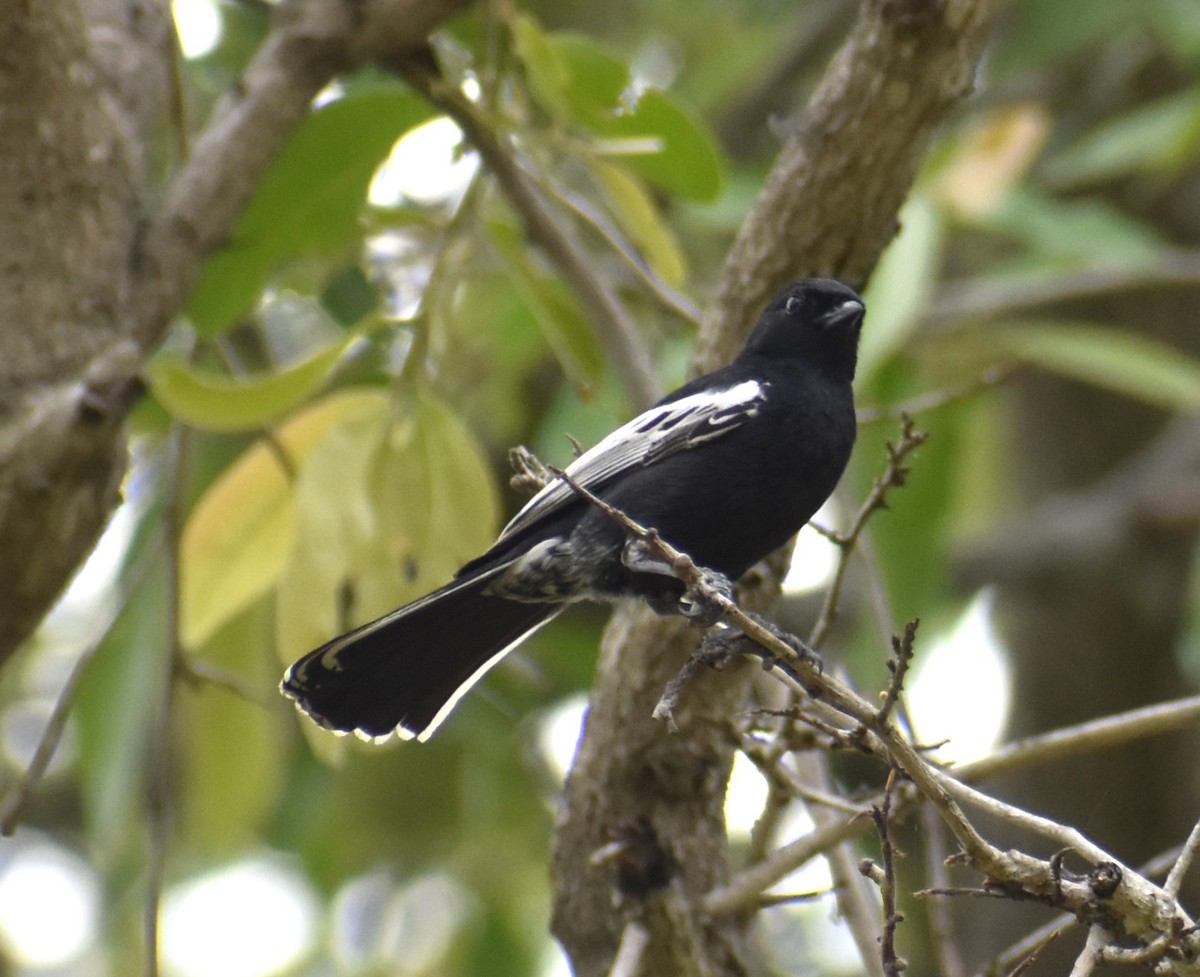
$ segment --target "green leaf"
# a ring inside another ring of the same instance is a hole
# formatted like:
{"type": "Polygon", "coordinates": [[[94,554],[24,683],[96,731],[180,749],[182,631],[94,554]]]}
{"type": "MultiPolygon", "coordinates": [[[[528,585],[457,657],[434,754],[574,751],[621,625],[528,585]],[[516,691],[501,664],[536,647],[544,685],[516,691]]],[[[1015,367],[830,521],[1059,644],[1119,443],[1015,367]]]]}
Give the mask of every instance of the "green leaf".
{"type": "Polygon", "coordinates": [[[293,487],[280,452],[291,466],[299,465],[325,433],[335,425],[374,410],[384,394],[371,390],[338,391],[281,425],[270,444],[260,440],[243,453],[204,493],[186,521],[181,542],[181,642],[193,650],[206,642],[212,634],[269,590],[283,571],[292,539],[294,516],[293,487]]]}
{"type": "Polygon", "coordinates": [[[608,196],[619,224],[637,248],[648,266],[665,282],[673,286],[681,285],[686,275],[686,260],[673,234],[658,212],[652,199],[640,182],[621,167],[602,160],[593,160],[592,165],[594,174],[608,196]]]}
{"type": "MultiPolygon", "coordinates": [[[[412,415],[393,425],[369,472],[368,490],[379,517],[383,555],[397,585],[405,584],[415,596],[447,581],[463,563],[484,551],[493,542],[498,526],[500,508],[493,475],[484,450],[467,427],[449,407],[423,389],[416,394],[412,415]]],[[[389,594],[384,597],[388,604],[395,598],[389,594]]]]}
{"type": "Polygon", "coordinates": [[[721,192],[723,163],[717,143],[705,125],[671,96],[659,90],[648,90],[634,98],[628,67],[616,56],[589,38],[573,33],[552,34],[544,32],[532,18],[522,15],[512,19],[515,49],[525,68],[530,91],[543,110],[563,123],[577,123],[603,138],[598,150],[619,158],[641,177],[681,197],[704,202],[714,200],[721,192]]]}
{"type": "Polygon", "coordinates": [[[140,839],[145,807],[141,788],[146,759],[146,748],[165,685],[168,641],[162,613],[168,598],[166,583],[168,575],[160,557],[152,560],[117,620],[103,640],[103,646],[88,667],[74,699],[73,720],[78,726],[80,793],[91,849],[109,863],[126,857],[135,865],[144,857],[140,839]]]}
{"type": "Polygon", "coordinates": [[[643,93],[632,110],[620,112],[594,127],[600,134],[610,140],[627,140],[644,147],[630,152],[620,150],[619,144],[614,144],[615,152],[630,168],[647,180],[683,198],[701,202],[712,201],[720,194],[723,175],[722,158],[714,138],[704,125],[679,103],[661,91],[649,90],[643,93]]]}
{"type": "Polygon", "coordinates": [[[561,122],[591,124],[608,118],[616,109],[630,82],[629,68],[614,54],[584,35],[573,33],[547,33],[529,14],[518,14],[511,22],[516,53],[523,64],[531,95],[546,112],[561,122]]]}
{"type": "Polygon", "coordinates": [[[186,311],[199,331],[210,336],[221,332],[252,308],[272,271],[283,262],[307,255],[336,253],[348,245],[358,229],[358,220],[373,174],[401,135],[432,115],[429,106],[399,85],[389,88],[377,87],[330,102],[313,112],[297,130],[273,162],[234,231],[228,246],[208,260],[186,311]]]}
{"type": "Polygon", "coordinates": [[[146,373],[152,393],[174,416],[192,426],[204,429],[230,431],[261,428],[306,401],[322,386],[333,369],[357,336],[351,336],[295,364],[273,372],[237,379],[198,370],[177,354],[164,351],[155,356],[147,366],[146,373]]]}
{"type": "Polygon", "coordinates": [[[568,288],[558,279],[538,274],[529,262],[519,230],[513,224],[500,220],[491,220],[486,225],[492,244],[506,265],[516,289],[530,310],[572,384],[585,400],[594,390],[604,367],[604,356],[594,335],[579,310],[568,288]]]}
{"type": "Polygon", "coordinates": [[[940,264],[943,230],[939,213],[928,199],[918,195],[911,198],[900,213],[901,230],[882,255],[864,295],[868,313],[859,348],[857,381],[860,386],[867,385],[881,365],[903,347],[917,324],[918,317],[933,287],[940,264]]]}
{"type": "Polygon", "coordinates": [[[180,788],[177,792],[179,827],[186,844],[211,857],[238,853],[255,844],[272,814],[287,770],[279,761],[288,735],[287,713],[276,692],[280,674],[271,657],[261,653],[270,636],[269,608],[263,601],[216,632],[195,657],[241,684],[247,695],[211,682],[192,683],[181,690],[173,720],[179,746],[180,788]],[[264,708],[265,700],[277,708],[264,708]]]}
{"type": "Polygon", "coordinates": [[[1096,198],[1061,201],[1026,186],[1013,190],[982,222],[984,226],[1022,241],[1035,256],[1066,262],[1149,263],[1160,253],[1162,243],[1152,228],[1096,198]]]}
{"type": "Polygon", "coordinates": [[[511,19],[515,52],[523,64],[530,92],[545,111],[563,121],[571,116],[571,107],[566,93],[571,84],[571,76],[567,63],[534,18],[526,14],[519,14],[511,19]]]}
{"type": "Polygon", "coordinates": [[[1132,28],[1144,15],[1143,8],[1150,0],[1131,3],[1127,0],[1090,0],[1085,5],[1041,0],[1021,0],[1017,14],[1011,18],[1011,34],[1001,53],[1005,66],[1018,74],[1057,59],[1063,59],[1104,38],[1116,37],[1127,28],[1132,28]]]}
{"type": "Polygon", "coordinates": [[[1200,410],[1200,361],[1183,353],[1179,349],[1139,335],[1116,329],[1076,323],[1045,322],[997,326],[986,333],[986,341],[993,349],[1046,370],[1089,383],[1174,411],[1193,413],[1200,410]]]}
{"type": "Polygon", "coordinates": [[[356,622],[345,619],[345,611],[360,611],[363,600],[355,579],[362,570],[363,548],[378,535],[377,513],[366,489],[368,467],[390,424],[391,399],[380,390],[366,409],[346,418],[326,431],[297,471],[294,487],[295,520],[294,530],[276,593],[276,644],[281,660],[287,663],[356,622]],[[350,608],[343,607],[347,583],[356,583],[350,608]]]}
{"type": "Polygon", "coordinates": [[[551,36],[550,41],[558,58],[567,70],[568,82],[562,94],[577,120],[593,125],[609,116],[617,107],[630,84],[630,71],[623,61],[590,38],[575,33],[558,33],[551,36]]]}
{"type": "Polygon", "coordinates": [[[466,426],[441,402],[425,391],[411,395],[404,417],[394,417],[395,408],[385,400],[329,432],[300,469],[296,484],[296,521],[293,542],[277,593],[277,637],[281,656],[287,661],[332,637],[347,625],[371,619],[448,581],[462,563],[486,549],[495,536],[499,507],[486,455],[466,426]]]}
{"type": "Polygon", "coordinates": [[[1081,182],[1113,179],[1141,171],[1169,170],[1179,166],[1195,153],[1200,132],[1200,97],[1193,88],[1139,107],[1092,130],[1074,145],[1049,161],[1045,173],[1052,180],[1063,182],[1081,182]]]}

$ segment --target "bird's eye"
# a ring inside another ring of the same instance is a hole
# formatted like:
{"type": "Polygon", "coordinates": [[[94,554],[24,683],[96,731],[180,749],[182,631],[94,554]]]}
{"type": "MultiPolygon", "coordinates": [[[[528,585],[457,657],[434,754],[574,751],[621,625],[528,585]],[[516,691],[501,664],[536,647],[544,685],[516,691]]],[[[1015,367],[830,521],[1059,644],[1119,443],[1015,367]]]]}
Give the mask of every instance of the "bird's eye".
{"type": "Polygon", "coordinates": [[[798,297],[793,295],[788,297],[785,304],[785,311],[789,314],[794,314],[798,312],[802,305],[802,300],[798,297]]]}

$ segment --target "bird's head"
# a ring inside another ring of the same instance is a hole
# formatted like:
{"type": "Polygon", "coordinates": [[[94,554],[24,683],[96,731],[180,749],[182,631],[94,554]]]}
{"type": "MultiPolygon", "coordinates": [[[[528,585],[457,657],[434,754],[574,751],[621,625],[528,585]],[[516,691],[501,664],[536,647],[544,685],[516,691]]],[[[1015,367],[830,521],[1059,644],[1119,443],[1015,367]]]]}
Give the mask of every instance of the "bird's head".
{"type": "Polygon", "coordinates": [[[818,366],[839,379],[853,380],[856,365],[858,340],[865,311],[863,300],[853,289],[833,279],[812,278],[801,280],[789,286],[776,296],[761,314],[747,341],[744,355],[764,356],[776,359],[802,359],[818,366]]]}

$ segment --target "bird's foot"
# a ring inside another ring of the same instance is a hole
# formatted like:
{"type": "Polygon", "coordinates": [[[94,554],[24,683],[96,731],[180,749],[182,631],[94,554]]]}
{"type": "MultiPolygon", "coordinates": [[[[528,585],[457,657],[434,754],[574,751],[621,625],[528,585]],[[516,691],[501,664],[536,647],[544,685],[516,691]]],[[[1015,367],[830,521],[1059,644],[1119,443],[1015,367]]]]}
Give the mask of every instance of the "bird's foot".
{"type": "MultiPolygon", "coordinates": [[[[710,628],[703,640],[702,649],[708,655],[716,658],[733,656],[739,654],[752,654],[762,659],[764,667],[768,669],[785,664],[790,667],[796,662],[785,662],[750,636],[732,627],[710,628]]],[[[821,656],[800,639],[762,616],[745,612],[757,624],[792,650],[801,664],[823,671],[824,667],[821,656]]]]}
{"type": "Polygon", "coordinates": [[[702,570],[698,581],[687,589],[678,602],[678,612],[692,623],[703,629],[709,629],[724,617],[725,605],[734,603],[734,583],[722,574],[709,570],[702,570]]]}

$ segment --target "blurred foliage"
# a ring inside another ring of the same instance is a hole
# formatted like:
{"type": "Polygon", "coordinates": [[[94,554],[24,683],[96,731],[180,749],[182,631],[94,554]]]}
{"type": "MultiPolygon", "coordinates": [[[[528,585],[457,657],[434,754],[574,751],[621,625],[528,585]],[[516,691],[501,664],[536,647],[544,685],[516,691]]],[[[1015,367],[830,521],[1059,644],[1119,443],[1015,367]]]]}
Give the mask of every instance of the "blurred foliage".
{"type": "MultiPolygon", "coordinates": [[[[137,957],[146,856],[148,758],[167,750],[174,807],[168,882],[265,848],[291,853],[324,901],[378,888],[377,913],[348,924],[336,911],[296,973],[535,974],[546,960],[547,858],[557,776],[538,737],[548,710],[588,686],[603,614],[580,609],[549,626],[474,692],[430,745],[373,747],[334,738],[299,719],[275,691],[282,664],[344,629],[431,589],[487,544],[520,500],[505,490],[505,448],[523,441],[560,463],[570,455],[569,435],[590,444],[630,412],[577,299],[523,235],[520,221],[484,170],[469,170],[462,185],[431,201],[403,193],[386,201],[368,192],[397,141],[417,139],[433,112],[398,80],[367,73],[329,91],[275,162],[225,249],[210,261],[171,342],[147,370],[151,402],[138,414],[144,474],[184,459],[181,473],[131,484],[142,516],[114,585],[121,606],[74,704],[78,749],[62,777],[76,802],[47,817],[44,829],[87,852],[106,889],[103,942],[113,968],[137,957]],[[431,878],[454,892],[448,936],[415,966],[386,923],[431,878]],[[170,594],[161,524],[165,506],[185,505],[179,549],[180,594],[170,594]],[[188,428],[186,453],[168,453],[163,415],[188,428]],[[172,624],[186,656],[173,683],[165,660],[172,624]]],[[[1023,314],[1022,293],[1078,272],[1153,282],[1155,269],[1191,242],[1156,202],[1200,193],[1200,7],[1191,0],[1021,0],[980,79],[980,95],[934,149],[869,290],[859,387],[861,405],[902,405],[934,391],[967,390],[918,419],[931,435],[907,487],[872,527],[873,551],[894,617],[949,623],[964,604],[947,579],[945,554],[965,533],[983,530],[1010,507],[1004,392],[977,382],[999,367],[1046,370],[1181,414],[1200,411],[1200,362],[1176,344],[1140,333],[1138,322],[1077,322],[1023,314]],[[1003,297],[1002,315],[936,319],[946,281],[969,281],[1003,297]]],[[[438,55],[520,153],[522,168],[646,327],[642,339],[670,385],[679,380],[687,302],[662,302],[676,290],[700,304],[770,159],[770,144],[733,164],[714,138],[725,111],[795,44],[795,27],[833,0],[530,5],[502,20],[507,4],[479,4],[439,40],[438,55]]],[[[237,74],[266,29],[256,5],[223,4],[220,46],[184,68],[189,104],[200,109],[237,74]]],[[[867,426],[838,500],[853,507],[882,466],[888,424],[867,426]]],[[[783,104],[798,105],[841,40],[831,32],[793,66],[783,104]]],[[[878,673],[879,635],[864,625],[846,639],[848,659],[878,673]]]]}

